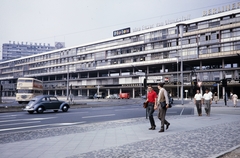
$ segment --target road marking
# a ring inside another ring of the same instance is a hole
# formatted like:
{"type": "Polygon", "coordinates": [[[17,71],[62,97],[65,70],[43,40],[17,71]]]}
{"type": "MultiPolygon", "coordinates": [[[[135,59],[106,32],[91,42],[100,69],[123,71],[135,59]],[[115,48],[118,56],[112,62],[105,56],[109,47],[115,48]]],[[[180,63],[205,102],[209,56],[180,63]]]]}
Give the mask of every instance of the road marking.
{"type": "Polygon", "coordinates": [[[17,130],[22,129],[34,128],[38,127],[51,126],[63,126],[74,125],[82,123],[86,123],[84,122],[78,122],[74,123],[63,123],[49,124],[39,125],[33,126],[19,127],[14,128],[0,129],[0,132],[5,131],[17,130]]]}
{"type": "Polygon", "coordinates": [[[175,111],[173,112],[167,112],[167,114],[170,113],[174,113],[174,114],[178,112],[175,111]]]}
{"type": "Polygon", "coordinates": [[[71,125],[82,124],[86,122],[87,121],[84,121],[82,122],[69,123],[62,123],[50,124],[53,126],[60,126],[58,125],[63,126],[67,126],[71,125]]]}
{"type": "Polygon", "coordinates": [[[32,128],[37,127],[41,127],[46,126],[48,125],[35,125],[37,126],[32,126],[22,127],[10,128],[4,129],[0,129],[0,132],[3,131],[15,130],[22,129],[32,128]]]}
{"type": "Polygon", "coordinates": [[[3,118],[8,117],[16,117],[18,115],[6,115],[4,116],[0,116],[1,117],[3,118]]]}
{"type": "Polygon", "coordinates": [[[184,107],[180,113],[181,116],[184,110],[184,107]]]}
{"type": "Polygon", "coordinates": [[[113,111],[119,111],[132,110],[142,110],[142,107],[141,109],[139,108],[133,108],[129,109],[117,109],[113,111]]]}
{"type": "Polygon", "coordinates": [[[57,118],[55,117],[49,117],[47,118],[38,118],[24,119],[18,119],[10,120],[0,121],[0,123],[3,122],[8,122],[21,121],[26,121],[24,120],[30,121],[34,121],[43,120],[57,118]]]}
{"type": "Polygon", "coordinates": [[[101,115],[87,116],[81,118],[90,118],[101,117],[114,116],[116,114],[109,114],[107,115],[101,115]]]}
{"type": "Polygon", "coordinates": [[[17,125],[24,124],[37,123],[42,122],[40,121],[34,121],[30,122],[26,122],[18,123],[6,124],[0,125],[1,126],[6,126],[17,125]]]}
{"type": "Polygon", "coordinates": [[[59,113],[55,115],[70,115],[68,114],[72,115],[70,114],[76,114],[81,113],[79,114],[88,113],[90,112],[70,112],[66,113],[59,113]]]}

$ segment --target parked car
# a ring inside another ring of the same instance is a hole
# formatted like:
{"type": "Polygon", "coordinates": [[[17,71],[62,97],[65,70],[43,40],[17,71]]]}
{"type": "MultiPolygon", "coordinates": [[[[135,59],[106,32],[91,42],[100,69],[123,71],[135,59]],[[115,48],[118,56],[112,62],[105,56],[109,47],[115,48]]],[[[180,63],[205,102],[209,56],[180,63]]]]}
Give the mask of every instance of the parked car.
{"type": "Polygon", "coordinates": [[[116,98],[113,99],[120,99],[120,98],[119,94],[114,94],[112,95],[116,98]]]}
{"type": "Polygon", "coordinates": [[[130,98],[130,94],[128,93],[120,93],[120,98],[123,99],[129,99],[130,98]]]}
{"type": "Polygon", "coordinates": [[[113,95],[110,95],[106,96],[106,99],[115,99],[115,96],[113,95]]]}
{"type": "Polygon", "coordinates": [[[36,111],[38,113],[42,113],[47,110],[53,110],[54,112],[58,112],[60,110],[64,111],[62,112],[67,112],[70,107],[69,104],[63,101],[59,101],[56,96],[50,95],[40,95],[35,97],[26,105],[26,106],[24,110],[29,111],[27,112],[31,114],[34,113],[36,111]]]}

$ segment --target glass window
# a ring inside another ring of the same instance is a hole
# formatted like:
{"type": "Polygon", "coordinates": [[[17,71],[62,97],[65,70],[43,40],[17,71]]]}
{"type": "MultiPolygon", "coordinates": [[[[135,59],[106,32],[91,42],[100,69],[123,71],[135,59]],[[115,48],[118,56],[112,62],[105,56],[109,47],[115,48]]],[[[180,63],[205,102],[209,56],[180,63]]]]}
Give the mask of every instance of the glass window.
{"type": "Polygon", "coordinates": [[[224,43],[226,44],[222,44],[222,51],[231,51],[232,50],[231,43],[224,43]]]}
{"type": "Polygon", "coordinates": [[[202,54],[206,54],[207,52],[207,46],[204,46],[199,48],[199,53],[202,54]]]}
{"type": "Polygon", "coordinates": [[[230,30],[225,30],[224,31],[223,30],[221,34],[223,35],[221,35],[222,39],[231,37],[230,30]]]}
{"type": "Polygon", "coordinates": [[[225,68],[231,68],[231,64],[225,64],[225,68]]]}

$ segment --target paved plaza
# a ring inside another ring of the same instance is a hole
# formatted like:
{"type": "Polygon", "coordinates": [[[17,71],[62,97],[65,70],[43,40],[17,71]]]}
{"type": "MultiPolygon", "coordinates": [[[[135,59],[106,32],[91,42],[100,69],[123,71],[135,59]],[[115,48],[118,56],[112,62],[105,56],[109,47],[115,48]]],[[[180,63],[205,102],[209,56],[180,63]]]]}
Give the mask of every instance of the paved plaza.
{"type": "MultiPolygon", "coordinates": [[[[205,116],[205,114],[201,117],[197,116],[195,111],[195,115],[181,116],[168,116],[166,117],[171,124],[168,130],[163,133],[158,133],[160,126],[160,121],[156,118],[157,113],[155,111],[156,130],[148,130],[150,125],[148,120],[144,117],[139,118],[105,122],[62,127],[44,129],[35,131],[31,131],[7,134],[0,135],[0,149],[1,157],[6,158],[30,158],[34,157],[43,158],[98,158],[102,157],[107,158],[160,158],[164,157],[171,158],[194,158],[217,157],[240,146],[240,115],[220,114],[213,111],[220,110],[227,110],[235,107],[226,107],[221,103],[212,107],[212,113],[210,117],[205,116]]],[[[240,114],[240,107],[236,107],[234,111],[239,111],[240,114]]],[[[194,106],[190,104],[183,106],[194,106]]]]}

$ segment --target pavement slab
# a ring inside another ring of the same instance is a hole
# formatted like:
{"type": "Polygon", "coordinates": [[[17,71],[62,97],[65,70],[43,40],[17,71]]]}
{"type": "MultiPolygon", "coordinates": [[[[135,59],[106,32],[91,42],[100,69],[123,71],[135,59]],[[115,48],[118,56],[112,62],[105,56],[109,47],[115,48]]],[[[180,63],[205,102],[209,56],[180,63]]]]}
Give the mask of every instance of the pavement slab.
{"type": "Polygon", "coordinates": [[[71,158],[95,158],[104,157],[119,158],[162,157],[178,157],[182,158],[207,157],[217,157],[218,154],[226,151],[240,144],[240,115],[227,115],[213,114],[209,117],[205,116],[199,117],[195,115],[183,116],[168,116],[166,117],[171,124],[168,130],[163,133],[157,133],[160,127],[160,123],[155,116],[157,130],[148,130],[150,124],[148,120],[143,117],[139,118],[113,121],[89,124],[51,128],[34,131],[21,132],[8,134],[0,134],[0,149],[1,157],[8,158],[18,157],[19,158],[32,157],[32,156],[41,158],[45,157],[62,158],[66,157],[71,158]]]}

